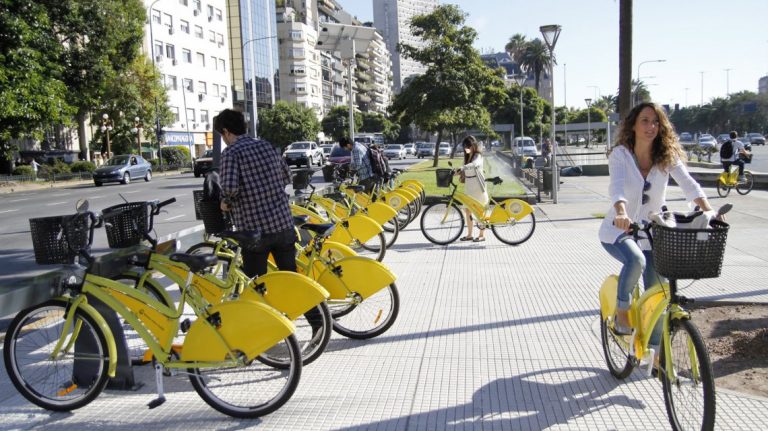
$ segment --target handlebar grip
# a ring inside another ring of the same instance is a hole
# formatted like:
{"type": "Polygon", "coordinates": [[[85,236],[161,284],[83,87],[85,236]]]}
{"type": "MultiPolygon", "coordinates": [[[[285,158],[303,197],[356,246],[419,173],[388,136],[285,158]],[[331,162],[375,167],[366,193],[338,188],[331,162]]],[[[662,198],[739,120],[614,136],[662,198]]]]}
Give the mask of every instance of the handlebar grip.
{"type": "Polygon", "coordinates": [[[176,198],[174,197],[171,198],[156,205],[158,209],[168,205],[172,203],[176,202],[176,198]]]}

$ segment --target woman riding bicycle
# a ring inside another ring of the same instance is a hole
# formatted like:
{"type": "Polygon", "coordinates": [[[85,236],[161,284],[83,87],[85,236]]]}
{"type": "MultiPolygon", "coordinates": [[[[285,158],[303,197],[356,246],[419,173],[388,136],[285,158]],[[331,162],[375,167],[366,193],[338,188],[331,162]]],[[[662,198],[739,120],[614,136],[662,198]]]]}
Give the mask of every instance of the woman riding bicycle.
{"type": "MultiPolygon", "coordinates": [[[[715,216],[701,188],[689,174],[681,159],[683,152],[673,128],[664,111],[657,104],[646,102],[634,107],[619,127],[617,143],[609,152],[609,166],[610,178],[609,193],[612,204],[599,229],[599,238],[604,248],[623,265],[618,277],[617,306],[614,330],[619,335],[629,335],[631,331],[628,312],[631,292],[642,274],[645,289],[660,281],[660,276],[655,272],[650,247],[646,240],[638,244],[629,233],[630,224],[634,222],[647,222],[649,212],[659,212],[665,203],[669,175],[680,186],[687,199],[694,202],[711,218],[715,216]]],[[[648,343],[657,347],[660,341],[661,328],[657,327],[648,343]]]]}
{"type": "MultiPolygon", "coordinates": [[[[465,193],[478,201],[484,205],[488,205],[489,199],[485,184],[483,159],[479,145],[475,137],[470,135],[465,138],[462,143],[464,152],[464,165],[455,171],[460,174],[465,186],[465,193]]],[[[472,234],[473,230],[472,216],[469,208],[465,208],[466,222],[468,231],[466,236],[461,238],[462,241],[468,241],[481,242],[485,240],[484,235],[484,228],[479,228],[480,232],[477,238],[473,238],[472,234]]]]}

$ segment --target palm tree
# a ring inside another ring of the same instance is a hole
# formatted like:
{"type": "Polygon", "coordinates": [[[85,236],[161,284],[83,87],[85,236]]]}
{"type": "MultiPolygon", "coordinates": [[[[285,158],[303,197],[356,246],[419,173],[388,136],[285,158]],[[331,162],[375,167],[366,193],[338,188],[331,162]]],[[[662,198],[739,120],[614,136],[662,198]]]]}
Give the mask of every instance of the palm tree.
{"type": "Polygon", "coordinates": [[[601,96],[598,100],[593,103],[593,106],[602,110],[608,115],[617,111],[617,107],[618,101],[616,96],[612,95],[604,95],[606,96],[601,96]]]}
{"type": "Polygon", "coordinates": [[[550,68],[551,64],[554,59],[550,59],[550,54],[548,49],[542,40],[536,38],[526,44],[524,51],[521,55],[520,66],[528,71],[533,72],[535,80],[535,89],[539,92],[541,74],[550,68]]]}
{"type": "Polygon", "coordinates": [[[640,103],[651,100],[650,93],[646,84],[644,81],[636,80],[631,80],[632,96],[632,101],[633,106],[640,103]]]}
{"type": "Polygon", "coordinates": [[[519,65],[521,61],[522,55],[528,42],[523,34],[517,33],[511,37],[509,41],[505,46],[505,51],[511,56],[515,63],[519,65]]]}

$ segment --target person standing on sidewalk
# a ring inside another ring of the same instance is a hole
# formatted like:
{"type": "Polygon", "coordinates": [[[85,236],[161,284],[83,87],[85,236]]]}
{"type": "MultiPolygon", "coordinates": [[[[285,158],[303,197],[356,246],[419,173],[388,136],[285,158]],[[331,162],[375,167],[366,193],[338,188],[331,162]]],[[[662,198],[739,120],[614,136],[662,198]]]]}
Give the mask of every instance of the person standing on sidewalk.
{"type": "Polygon", "coordinates": [[[365,187],[365,192],[370,193],[376,181],[368,154],[368,148],[363,144],[359,142],[352,142],[348,137],[342,137],[339,141],[339,146],[346,149],[351,152],[350,165],[351,170],[355,170],[358,180],[358,184],[365,187]]]}
{"type": "MultiPolygon", "coordinates": [[[[471,135],[465,138],[462,143],[464,152],[464,164],[461,168],[457,168],[455,172],[461,175],[462,181],[465,186],[465,193],[479,202],[484,205],[488,205],[489,199],[485,182],[483,158],[477,140],[471,135]]],[[[485,241],[484,234],[484,228],[479,228],[480,232],[477,238],[473,238],[473,224],[471,212],[469,208],[465,208],[465,218],[468,230],[466,236],[459,239],[462,241],[469,241],[480,242],[485,241]]]]}
{"type": "Polygon", "coordinates": [[[226,109],[213,118],[213,128],[221,135],[227,146],[221,157],[221,210],[230,212],[237,229],[243,231],[260,231],[261,239],[257,245],[243,248],[243,271],[250,277],[266,274],[268,254],[272,254],[279,269],[296,272],[295,249],[296,236],[288,198],[284,188],[291,182],[290,169],[277,151],[269,142],[252,138],[246,135],[246,126],[242,112],[226,109]]]}
{"type": "MultiPolygon", "coordinates": [[[[616,144],[609,152],[609,194],[612,204],[599,229],[599,239],[606,250],[623,265],[618,280],[615,333],[628,336],[631,332],[628,313],[631,292],[642,274],[646,290],[661,279],[654,269],[650,248],[646,241],[636,242],[628,232],[631,222],[646,222],[650,212],[658,212],[665,205],[667,184],[670,176],[679,184],[687,199],[693,201],[711,218],[714,213],[702,189],[690,175],[682,161],[683,151],[678,141],[673,128],[663,109],[653,103],[643,103],[634,107],[619,127],[616,144]]],[[[651,337],[650,345],[659,345],[661,328],[657,327],[651,337]]]]}
{"type": "Polygon", "coordinates": [[[722,165],[725,173],[729,173],[731,165],[737,165],[739,170],[739,175],[738,182],[745,182],[744,171],[744,161],[740,158],[741,154],[747,154],[743,143],[738,138],[738,131],[731,131],[729,135],[730,139],[721,145],[720,156],[722,165]],[[730,147],[730,152],[728,151],[728,147],[730,147]]]}

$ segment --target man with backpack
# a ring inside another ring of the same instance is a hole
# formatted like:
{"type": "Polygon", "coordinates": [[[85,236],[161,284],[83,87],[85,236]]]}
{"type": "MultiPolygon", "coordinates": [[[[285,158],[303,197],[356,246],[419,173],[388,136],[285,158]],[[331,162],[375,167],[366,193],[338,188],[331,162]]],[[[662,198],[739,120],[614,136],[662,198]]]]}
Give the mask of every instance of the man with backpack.
{"type": "Polygon", "coordinates": [[[744,161],[740,158],[740,154],[745,154],[746,152],[744,145],[738,138],[738,131],[730,131],[730,139],[726,141],[721,145],[720,152],[720,157],[723,168],[726,173],[730,172],[730,167],[736,164],[739,168],[739,177],[738,181],[741,182],[745,181],[744,172],[744,161]]]}
{"type": "Polygon", "coordinates": [[[350,168],[355,171],[358,178],[358,184],[364,186],[366,193],[370,193],[377,180],[377,179],[372,167],[371,158],[369,155],[369,148],[359,142],[352,142],[348,137],[342,137],[339,141],[339,146],[346,149],[351,152],[350,168]]]}

